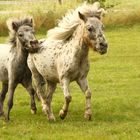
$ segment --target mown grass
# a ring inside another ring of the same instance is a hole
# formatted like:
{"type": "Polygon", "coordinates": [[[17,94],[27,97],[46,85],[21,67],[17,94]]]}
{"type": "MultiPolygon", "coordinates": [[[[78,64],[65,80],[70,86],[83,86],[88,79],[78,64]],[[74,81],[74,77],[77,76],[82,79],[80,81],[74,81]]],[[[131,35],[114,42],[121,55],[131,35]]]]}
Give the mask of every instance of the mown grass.
{"type": "MultiPolygon", "coordinates": [[[[14,101],[14,106],[11,112],[11,120],[8,124],[0,118],[0,140],[26,140],[24,139],[31,140],[66,140],[64,139],[71,140],[94,140],[92,139],[101,140],[139,140],[140,138],[140,71],[140,49],[139,45],[140,35],[140,25],[134,25],[136,26],[110,29],[106,31],[106,35],[109,43],[109,47],[108,54],[101,56],[95,53],[91,49],[89,57],[91,64],[90,72],[88,76],[89,84],[93,93],[92,98],[92,105],[93,117],[91,121],[87,121],[83,118],[84,112],[84,103],[85,99],[77,85],[74,83],[71,84],[71,91],[73,99],[71,103],[69,112],[65,120],[61,120],[58,116],[59,111],[63,104],[64,99],[62,91],[59,85],[54,95],[53,102],[53,107],[54,113],[56,117],[56,122],[51,123],[47,121],[47,118],[43,114],[41,110],[41,103],[37,102],[38,113],[35,115],[30,114],[30,100],[29,96],[25,90],[19,85],[16,91],[14,101]]],[[[0,38],[0,42],[4,42],[5,38],[0,38]]],[[[43,37],[42,35],[37,37],[43,37]]]]}
{"type": "MultiPolygon", "coordinates": [[[[70,89],[71,90],[73,98],[67,118],[62,121],[58,116],[59,111],[63,105],[64,97],[59,85],[53,97],[53,108],[56,118],[56,122],[51,123],[47,121],[47,118],[43,114],[41,110],[41,103],[37,102],[38,111],[36,115],[30,114],[30,98],[26,91],[19,85],[16,91],[14,101],[14,106],[11,112],[11,120],[8,124],[0,117],[0,140],[26,140],[64,140],[66,139],[91,140],[95,139],[100,140],[136,140],[140,139],[140,94],[140,63],[139,59],[140,55],[140,49],[139,45],[140,35],[140,25],[133,25],[133,18],[129,18],[128,22],[124,22],[127,16],[122,16],[122,10],[118,14],[118,19],[116,12],[113,17],[111,14],[107,15],[108,19],[106,18],[104,22],[110,23],[109,27],[106,32],[106,35],[110,46],[108,54],[104,56],[94,53],[90,50],[90,56],[91,66],[88,78],[91,89],[93,93],[92,98],[92,106],[93,116],[92,121],[88,122],[83,118],[84,112],[84,103],[85,99],[77,85],[73,82],[70,89]],[[127,27],[123,27],[123,26],[129,22],[130,22],[127,27]],[[116,25],[117,25],[121,26],[119,29],[116,25]]],[[[37,32],[44,33],[38,36],[38,38],[45,38],[46,30],[54,26],[58,18],[65,13],[68,9],[76,6],[76,4],[70,5],[64,4],[64,11],[62,6],[55,4],[48,6],[51,9],[48,17],[42,11],[47,7],[42,5],[37,4],[35,5],[22,5],[21,10],[27,9],[28,13],[34,16],[36,25],[37,32]],[[47,21],[49,25],[46,25],[47,21]]],[[[135,18],[135,14],[139,15],[139,10],[138,6],[139,0],[134,1],[132,0],[109,1],[116,5],[113,9],[123,9],[127,7],[128,9],[127,13],[135,18]],[[136,12],[131,12],[132,9],[136,12]]],[[[3,35],[8,35],[5,32],[6,27],[4,21],[12,15],[1,16],[0,24],[1,30],[4,30],[0,34],[3,35]]],[[[7,37],[0,37],[0,42],[2,43],[7,41],[7,37]]],[[[18,6],[13,8],[18,10],[20,10],[18,6]]],[[[21,16],[16,14],[12,16],[21,16]]]]}

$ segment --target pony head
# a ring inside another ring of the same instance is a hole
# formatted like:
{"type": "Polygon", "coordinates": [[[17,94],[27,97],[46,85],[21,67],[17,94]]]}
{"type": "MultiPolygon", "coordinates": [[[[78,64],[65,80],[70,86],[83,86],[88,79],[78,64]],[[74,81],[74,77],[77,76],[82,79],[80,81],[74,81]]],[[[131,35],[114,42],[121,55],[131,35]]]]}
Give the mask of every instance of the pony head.
{"type": "Polygon", "coordinates": [[[10,33],[10,37],[9,41],[14,48],[17,44],[18,43],[20,43],[23,48],[21,49],[26,49],[35,48],[38,43],[37,39],[36,41],[35,32],[33,26],[34,26],[33,19],[30,17],[26,17],[28,18],[16,19],[11,19],[7,21],[7,25],[10,32],[8,33],[10,33]]]}
{"type": "Polygon", "coordinates": [[[99,8],[100,6],[98,2],[93,4],[94,11],[90,12],[88,12],[87,16],[85,13],[85,15],[80,12],[78,12],[79,17],[84,23],[85,28],[84,37],[85,42],[96,51],[100,53],[101,54],[105,54],[107,52],[108,44],[105,37],[103,29],[104,29],[104,26],[102,22],[101,23],[101,18],[104,13],[104,9],[101,9],[99,8]]]}
{"type": "Polygon", "coordinates": [[[99,2],[95,2],[93,5],[85,3],[81,6],[80,6],[75,10],[70,11],[59,21],[58,26],[54,28],[49,30],[47,36],[49,40],[55,40],[68,41],[73,38],[74,38],[75,35],[82,36],[86,44],[88,44],[89,47],[90,45],[93,49],[101,54],[105,54],[107,51],[108,46],[103,30],[103,23],[101,22],[101,18],[104,13],[105,15],[105,10],[102,8],[100,8],[100,4],[99,2]],[[80,27],[80,31],[77,31],[78,27],[80,27]],[[75,33],[77,34],[74,34],[75,33]]]}

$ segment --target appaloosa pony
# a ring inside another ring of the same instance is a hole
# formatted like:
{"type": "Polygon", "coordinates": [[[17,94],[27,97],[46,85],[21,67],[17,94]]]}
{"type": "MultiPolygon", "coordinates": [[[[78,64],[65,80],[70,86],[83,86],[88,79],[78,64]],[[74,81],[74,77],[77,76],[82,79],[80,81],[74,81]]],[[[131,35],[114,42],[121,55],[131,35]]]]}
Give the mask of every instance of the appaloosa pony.
{"type": "Polygon", "coordinates": [[[100,8],[100,3],[95,3],[92,5],[84,4],[75,10],[71,11],[61,20],[59,22],[58,26],[48,31],[48,37],[42,44],[42,48],[37,52],[39,53],[29,54],[28,61],[28,65],[32,73],[33,81],[42,102],[43,110],[47,116],[49,120],[55,120],[55,118],[52,111],[51,104],[53,94],[56,88],[56,83],[60,83],[62,87],[65,99],[65,102],[59,114],[62,119],[66,117],[68,110],[69,104],[72,98],[70,93],[69,86],[70,82],[75,81],[77,82],[81,89],[85,94],[86,101],[85,110],[85,117],[90,121],[92,113],[91,110],[91,92],[86,78],[89,70],[89,62],[88,58],[89,48],[93,48],[93,49],[101,54],[106,54],[108,45],[103,32],[103,25],[101,21],[101,17],[104,10],[100,8]],[[47,83],[47,92],[44,88],[45,83],[47,83]]]}
{"type": "Polygon", "coordinates": [[[31,109],[32,113],[36,113],[36,108],[34,96],[35,92],[32,86],[31,73],[27,65],[28,50],[35,47],[38,43],[35,37],[34,33],[33,22],[32,18],[28,17],[29,18],[17,19],[9,20],[7,23],[10,35],[9,40],[9,44],[0,44],[0,80],[2,83],[2,89],[0,95],[0,115],[4,115],[6,118],[6,120],[9,120],[9,114],[11,109],[13,105],[13,98],[15,89],[17,86],[17,84],[21,83],[26,89],[29,93],[31,97],[31,109]],[[4,113],[3,108],[3,103],[7,92],[7,90],[9,94],[8,105],[8,109],[7,113],[4,113]]]}

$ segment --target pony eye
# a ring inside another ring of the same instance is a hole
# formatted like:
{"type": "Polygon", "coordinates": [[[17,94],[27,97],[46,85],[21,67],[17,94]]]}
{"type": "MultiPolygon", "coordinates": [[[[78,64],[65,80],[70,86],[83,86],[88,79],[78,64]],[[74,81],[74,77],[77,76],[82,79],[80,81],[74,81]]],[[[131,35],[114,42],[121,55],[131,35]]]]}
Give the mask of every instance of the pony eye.
{"type": "Polygon", "coordinates": [[[90,32],[94,31],[94,29],[91,25],[91,27],[87,27],[87,30],[90,32]]]}
{"type": "Polygon", "coordinates": [[[17,36],[22,37],[23,37],[23,33],[22,35],[21,33],[17,36]]]}

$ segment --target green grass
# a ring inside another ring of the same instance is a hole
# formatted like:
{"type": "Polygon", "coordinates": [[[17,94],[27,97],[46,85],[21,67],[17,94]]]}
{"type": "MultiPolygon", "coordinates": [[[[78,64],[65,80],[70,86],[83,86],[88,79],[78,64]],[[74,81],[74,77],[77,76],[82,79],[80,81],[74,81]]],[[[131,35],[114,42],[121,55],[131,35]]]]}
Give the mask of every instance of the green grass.
{"type": "MultiPolygon", "coordinates": [[[[29,96],[25,90],[19,85],[16,91],[14,101],[14,106],[11,112],[11,120],[9,123],[5,123],[5,121],[0,118],[0,140],[47,140],[92,140],[139,140],[140,138],[140,59],[140,49],[139,45],[140,35],[140,25],[135,25],[131,27],[127,27],[110,29],[106,31],[106,36],[108,40],[109,44],[109,49],[107,55],[101,56],[91,51],[89,57],[90,57],[91,65],[90,71],[88,76],[89,84],[93,93],[92,98],[92,108],[93,114],[92,121],[86,121],[83,116],[84,116],[84,103],[85,99],[77,85],[74,83],[71,84],[71,91],[73,99],[71,103],[69,112],[65,120],[61,120],[58,116],[59,111],[63,105],[64,97],[59,85],[54,95],[53,102],[53,107],[54,113],[56,117],[56,122],[51,123],[47,121],[46,115],[45,117],[41,110],[41,103],[37,102],[38,113],[35,115],[30,114],[30,100],[29,96]]],[[[5,38],[0,38],[0,42],[4,42],[5,38]]],[[[38,37],[43,37],[42,35],[38,37]]]]}

